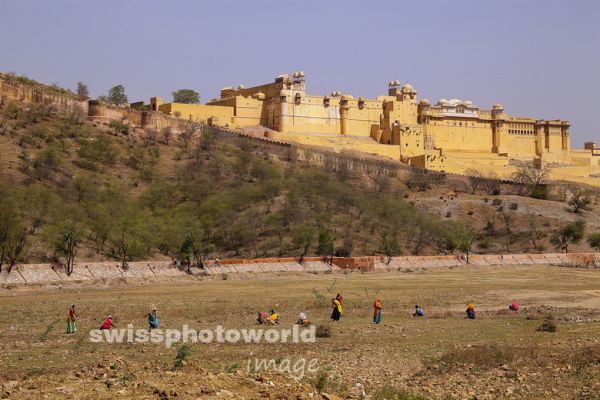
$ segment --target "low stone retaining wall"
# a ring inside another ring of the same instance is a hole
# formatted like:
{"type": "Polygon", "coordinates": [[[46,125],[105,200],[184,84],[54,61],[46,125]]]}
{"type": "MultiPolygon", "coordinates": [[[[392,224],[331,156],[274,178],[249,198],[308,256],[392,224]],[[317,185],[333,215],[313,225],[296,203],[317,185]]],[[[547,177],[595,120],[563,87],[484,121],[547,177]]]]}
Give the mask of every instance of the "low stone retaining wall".
{"type": "MultiPolygon", "coordinates": [[[[170,261],[152,261],[148,262],[130,262],[127,269],[123,269],[119,262],[101,262],[75,263],[72,275],[67,275],[64,266],[52,264],[19,264],[14,266],[10,274],[6,266],[0,274],[0,284],[10,285],[31,284],[47,284],[74,281],[109,280],[119,278],[184,277],[189,274],[182,268],[174,266],[170,261]]],[[[301,265],[295,258],[265,259],[252,259],[226,260],[208,263],[204,269],[196,268],[191,269],[192,275],[214,275],[234,273],[292,272],[321,272],[340,269],[336,266],[327,264],[320,258],[307,257],[301,265]]]]}
{"type": "MultiPolygon", "coordinates": [[[[385,257],[334,257],[330,260],[318,257],[305,257],[302,263],[293,258],[249,259],[227,260],[207,263],[204,269],[192,268],[190,272],[194,275],[214,275],[236,273],[299,272],[314,273],[341,270],[359,270],[364,271],[387,270],[399,270],[430,269],[463,266],[467,265],[484,267],[514,265],[555,265],[600,268],[600,253],[579,253],[573,254],[554,253],[542,254],[470,255],[468,264],[464,256],[415,256],[393,257],[389,260],[385,257]]],[[[119,278],[184,277],[189,274],[184,270],[173,265],[168,261],[149,261],[147,262],[130,262],[127,269],[123,269],[119,262],[103,262],[75,263],[73,274],[67,275],[64,266],[52,264],[16,264],[9,275],[5,266],[0,274],[0,285],[46,284],[75,281],[109,280],[119,278]]]]}
{"type": "Polygon", "coordinates": [[[376,257],[374,268],[376,270],[404,270],[422,268],[451,267],[457,267],[467,265],[478,266],[535,265],[583,266],[593,268],[600,268],[600,253],[551,253],[547,254],[523,254],[489,255],[470,255],[468,264],[465,257],[460,255],[440,256],[422,256],[392,257],[388,264],[386,257],[376,257]]]}

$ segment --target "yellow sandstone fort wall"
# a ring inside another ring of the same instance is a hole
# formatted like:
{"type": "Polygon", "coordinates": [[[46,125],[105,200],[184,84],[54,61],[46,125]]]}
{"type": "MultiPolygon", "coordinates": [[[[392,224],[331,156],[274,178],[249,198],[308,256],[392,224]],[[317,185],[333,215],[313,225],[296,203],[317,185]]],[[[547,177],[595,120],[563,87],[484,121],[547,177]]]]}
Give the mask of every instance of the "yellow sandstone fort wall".
{"type": "Polygon", "coordinates": [[[168,115],[179,116],[180,118],[192,120],[196,122],[209,123],[213,122],[219,124],[217,125],[231,124],[234,113],[234,109],[230,107],[226,107],[207,105],[193,104],[167,103],[159,106],[159,111],[160,111],[168,115]]]}
{"type": "Polygon", "coordinates": [[[171,115],[177,112],[183,117],[218,125],[238,128],[262,126],[271,130],[270,137],[306,144],[365,152],[390,157],[411,165],[429,169],[463,173],[468,169],[492,171],[506,178],[515,170],[508,167],[510,160],[563,168],[557,174],[570,174],[569,169],[576,166],[587,167],[597,165],[600,155],[589,149],[575,155],[573,161],[570,140],[570,125],[567,121],[557,120],[546,121],[530,117],[517,117],[507,114],[499,103],[488,109],[483,109],[466,100],[440,99],[435,105],[424,99],[417,101],[417,91],[409,84],[400,85],[399,81],[389,81],[387,94],[373,99],[358,98],[336,91],[324,96],[307,94],[304,73],[300,71],[290,75],[284,74],[275,78],[274,82],[248,88],[241,85],[237,88],[227,87],[221,90],[220,98],[212,100],[206,105],[157,104],[156,98],[150,99],[155,109],[171,115]]]}

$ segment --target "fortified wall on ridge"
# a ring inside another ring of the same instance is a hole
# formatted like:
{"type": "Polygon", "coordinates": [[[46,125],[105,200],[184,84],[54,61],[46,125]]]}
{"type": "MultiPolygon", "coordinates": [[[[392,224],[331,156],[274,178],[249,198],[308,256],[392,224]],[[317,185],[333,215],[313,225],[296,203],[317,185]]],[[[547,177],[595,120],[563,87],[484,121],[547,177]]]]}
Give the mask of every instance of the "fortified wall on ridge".
{"type": "Polygon", "coordinates": [[[219,99],[214,99],[203,105],[193,104],[164,103],[161,97],[153,97],[147,107],[141,102],[131,105],[213,125],[253,130],[271,138],[339,149],[355,150],[389,157],[417,167],[440,171],[463,173],[468,169],[495,171],[501,177],[510,175],[514,170],[512,166],[521,162],[552,166],[558,172],[579,174],[582,179],[599,172],[600,150],[593,142],[588,142],[583,150],[571,150],[570,122],[562,120],[543,120],[532,117],[520,117],[509,115],[501,104],[496,104],[490,109],[483,109],[468,100],[441,99],[435,103],[417,97],[417,91],[408,83],[401,85],[398,80],[389,81],[387,93],[374,99],[358,98],[336,91],[328,95],[307,95],[304,72],[300,71],[290,75],[286,74],[276,77],[274,82],[248,88],[243,86],[222,88],[219,99]]]}
{"type": "Polygon", "coordinates": [[[600,148],[592,141],[586,142],[583,149],[571,149],[570,123],[560,120],[546,120],[508,115],[499,103],[489,110],[478,107],[468,100],[442,99],[433,104],[426,99],[417,100],[417,92],[409,83],[402,85],[396,80],[389,82],[387,94],[371,100],[335,91],[323,96],[307,94],[304,73],[300,71],[290,75],[280,75],[271,83],[253,87],[223,88],[219,98],[204,104],[164,103],[160,97],[152,97],[149,106],[141,102],[123,106],[115,106],[94,100],[86,101],[69,92],[39,84],[21,83],[0,73],[0,105],[12,101],[44,104],[56,110],[71,112],[77,110],[90,119],[108,124],[110,120],[119,120],[135,127],[155,130],[172,129],[179,131],[201,123],[216,126],[235,128],[234,133],[262,138],[276,143],[291,142],[326,148],[333,152],[352,151],[381,156],[419,168],[468,175],[475,169],[480,174],[508,179],[521,164],[550,167],[550,178],[600,186],[600,148]]]}

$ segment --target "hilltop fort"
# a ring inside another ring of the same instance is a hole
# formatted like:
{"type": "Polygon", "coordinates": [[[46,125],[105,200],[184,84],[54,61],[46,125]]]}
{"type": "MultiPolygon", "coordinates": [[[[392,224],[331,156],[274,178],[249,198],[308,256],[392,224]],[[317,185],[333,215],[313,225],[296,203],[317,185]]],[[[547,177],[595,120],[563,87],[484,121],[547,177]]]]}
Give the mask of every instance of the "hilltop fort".
{"type": "Polygon", "coordinates": [[[274,82],[252,87],[226,87],[221,90],[220,97],[205,104],[164,103],[162,97],[151,97],[149,106],[141,102],[131,104],[133,108],[143,108],[212,125],[245,129],[275,139],[340,149],[356,150],[392,158],[413,166],[432,170],[461,173],[473,168],[483,173],[494,173],[501,177],[508,177],[515,171],[515,166],[524,163],[552,167],[552,178],[589,182],[588,178],[599,172],[600,149],[592,142],[586,142],[584,150],[571,149],[570,122],[561,119],[549,120],[509,115],[501,104],[496,104],[490,109],[481,108],[469,100],[443,99],[433,103],[426,99],[419,100],[415,89],[409,82],[403,85],[397,80],[389,81],[387,94],[369,99],[335,91],[328,95],[312,95],[307,93],[304,71],[276,76],[274,82]]]}

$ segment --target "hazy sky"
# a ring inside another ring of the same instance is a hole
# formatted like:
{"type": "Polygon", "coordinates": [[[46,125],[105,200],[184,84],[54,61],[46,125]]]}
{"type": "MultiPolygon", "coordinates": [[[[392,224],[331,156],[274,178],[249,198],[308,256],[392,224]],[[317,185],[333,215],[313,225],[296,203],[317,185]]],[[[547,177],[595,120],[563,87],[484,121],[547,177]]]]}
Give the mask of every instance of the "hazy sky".
{"type": "Polygon", "coordinates": [[[596,110],[600,93],[600,0],[406,1],[346,0],[294,1],[274,0],[156,1],[0,0],[0,70],[25,74],[40,81],[73,88],[79,79],[88,84],[94,96],[104,94],[109,87],[122,83],[126,88],[130,101],[145,100],[156,94],[170,100],[173,89],[192,88],[200,92],[203,102],[218,96],[221,87],[243,83],[247,86],[271,82],[277,74],[305,70],[309,94],[324,94],[336,89],[358,96],[373,97],[386,93],[388,80],[396,79],[413,84],[420,97],[435,101],[442,97],[468,99],[485,109],[500,101],[508,113],[547,119],[560,118],[572,121],[573,144],[580,146],[587,139],[600,140],[600,115],[596,110]]]}

